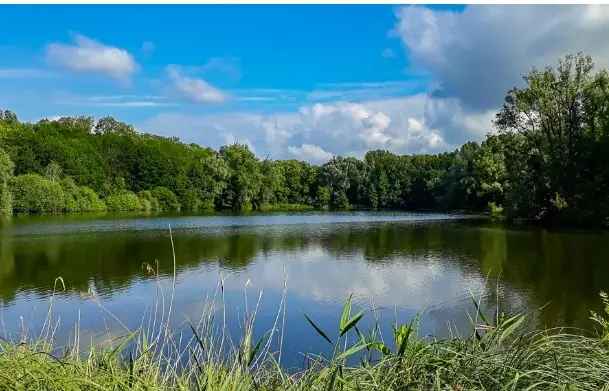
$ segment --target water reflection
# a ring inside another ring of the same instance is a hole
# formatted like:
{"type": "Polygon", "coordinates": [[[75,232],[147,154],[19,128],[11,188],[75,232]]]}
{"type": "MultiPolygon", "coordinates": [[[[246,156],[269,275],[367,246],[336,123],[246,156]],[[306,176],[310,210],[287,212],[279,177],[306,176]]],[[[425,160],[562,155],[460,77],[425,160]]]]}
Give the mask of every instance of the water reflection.
{"type": "Polygon", "coordinates": [[[57,219],[14,222],[3,230],[0,240],[0,298],[5,329],[10,330],[22,314],[34,325],[42,319],[56,276],[62,276],[68,289],[57,302],[55,310],[62,314],[64,324],[69,324],[80,310],[81,328],[95,330],[104,324],[97,305],[85,299],[90,292],[97,292],[106,308],[132,326],[136,326],[157,291],[156,281],[141,267],[146,263],[158,266],[162,277],[172,275],[171,251],[166,224],[173,225],[178,272],[177,309],[181,319],[196,318],[206,295],[224,278],[228,305],[238,312],[247,280],[250,292],[265,291],[259,321],[261,329],[271,324],[287,278],[288,282],[287,344],[293,353],[321,348],[302,320],[302,312],[308,312],[328,329],[336,319],[342,301],[352,292],[360,305],[382,308],[387,317],[410,317],[424,310],[423,333],[444,334],[450,321],[458,328],[469,324],[465,312],[471,307],[470,294],[480,295],[492,306],[498,299],[503,307],[513,311],[531,311],[547,306],[531,319],[546,326],[565,325],[589,328],[588,311],[598,306],[598,291],[609,288],[609,236],[602,232],[552,232],[540,229],[508,228],[477,220],[444,220],[449,216],[429,215],[424,219],[405,214],[316,214],[288,216],[216,217],[62,221],[57,219]],[[122,228],[111,230],[113,224],[122,228]]]}

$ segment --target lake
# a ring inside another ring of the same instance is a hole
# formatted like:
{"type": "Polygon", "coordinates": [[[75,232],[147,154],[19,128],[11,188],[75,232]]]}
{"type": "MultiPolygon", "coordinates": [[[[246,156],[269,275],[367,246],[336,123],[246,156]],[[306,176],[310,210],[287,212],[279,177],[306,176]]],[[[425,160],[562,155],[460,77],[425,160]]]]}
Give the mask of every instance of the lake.
{"type": "Polygon", "coordinates": [[[364,319],[368,327],[377,319],[386,331],[393,321],[405,322],[420,314],[420,334],[442,336],[471,330],[470,314],[475,314],[472,296],[479,300],[490,315],[498,306],[502,311],[529,313],[529,327],[571,326],[590,330],[589,311],[599,307],[598,292],[609,289],[609,233],[600,231],[548,230],[537,227],[508,227],[480,218],[458,215],[373,212],[313,213],[230,216],[88,217],[84,216],[16,217],[2,224],[0,242],[0,337],[18,338],[25,333],[34,338],[47,316],[52,297],[57,340],[68,343],[78,322],[81,344],[124,334],[126,328],[136,328],[157,311],[158,296],[169,292],[173,283],[173,263],[169,230],[171,226],[176,258],[175,304],[171,327],[187,329],[188,322],[195,322],[210,302],[226,310],[228,328],[235,339],[239,336],[244,315],[257,309],[256,334],[283,325],[283,354],[285,365],[296,366],[302,363],[302,352],[327,352],[327,345],[304,320],[305,313],[333,335],[344,300],[352,294],[356,307],[369,310],[364,319]],[[66,291],[56,277],[62,277],[66,291]]]}

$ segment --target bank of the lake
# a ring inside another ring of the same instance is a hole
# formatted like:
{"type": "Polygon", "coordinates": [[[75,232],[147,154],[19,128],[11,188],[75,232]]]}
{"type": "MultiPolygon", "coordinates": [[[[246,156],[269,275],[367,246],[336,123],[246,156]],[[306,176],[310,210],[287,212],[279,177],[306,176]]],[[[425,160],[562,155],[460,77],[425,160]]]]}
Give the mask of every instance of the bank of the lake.
{"type": "Polygon", "coordinates": [[[224,339],[210,333],[205,324],[188,323],[194,333],[182,350],[176,350],[182,336],[161,331],[157,336],[144,334],[138,329],[115,339],[110,346],[89,346],[86,356],[81,353],[79,339],[57,352],[47,340],[22,340],[19,344],[4,341],[0,343],[0,381],[3,389],[54,390],[296,390],[551,390],[606,390],[609,386],[609,345],[607,341],[609,329],[609,303],[604,295],[605,312],[591,315],[601,330],[599,336],[575,334],[561,329],[526,331],[522,326],[527,320],[525,316],[500,314],[488,320],[480,311],[472,321],[472,328],[468,336],[444,339],[419,337],[416,321],[394,326],[392,335],[382,338],[375,329],[363,333],[357,327],[365,312],[354,312],[349,299],[343,308],[341,319],[334,329],[324,331],[306,315],[302,322],[310,324],[310,331],[333,346],[333,353],[327,357],[309,353],[303,357],[305,365],[296,372],[281,367],[281,352],[268,350],[265,338],[272,334],[273,329],[254,340],[254,317],[246,317],[243,337],[225,355],[221,352],[224,339]]]}

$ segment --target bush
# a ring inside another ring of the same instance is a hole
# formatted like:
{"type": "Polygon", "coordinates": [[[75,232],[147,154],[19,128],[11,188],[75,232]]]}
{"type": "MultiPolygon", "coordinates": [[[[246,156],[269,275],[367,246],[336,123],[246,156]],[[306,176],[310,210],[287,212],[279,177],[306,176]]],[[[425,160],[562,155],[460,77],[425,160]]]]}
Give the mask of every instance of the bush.
{"type": "Polygon", "coordinates": [[[130,191],[124,191],[117,193],[112,194],[108,196],[105,200],[106,206],[109,211],[139,211],[143,209],[140,200],[136,194],[130,191]]]}
{"type": "Polygon", "coordinates": [[[4,216],[12,214],[12,196],[9,187],[7,183],[0,183],[0,216],[4,215],[4,216]]]}
{"type": "Polygon", "coordinates": [[[172,191],[165,187],[159,186],[154,188],[150,191],[152,196],[158,200],[160,208],[160,211],[180,211],[181,205],[176,195],[172,191]]]}
{"type": "Polygon", "coordinates": [[[13,208],[16,212],[27,213],[58,213],[63,211],[65,207],[65,198],[63,188],[59,182],[54,182],[36,174],[27,174],[15,177],[11,181],[11,189],[13,201],[13,208]]]}
{"type": "Polygon", "coordinates": [[[317,191],[316,200],[316,206],[321,209],[328,209],[330,204],[331,198],[331,191],[329,187],[325,186],[320,186],[317,191]]]}
{"type": "Polygon", "coordinates": [[[489,202],[488,205],[488,209],[490,216],[494,219],[499,219],[503,218],[503,214],[504,210],[502,206],[498,205],[494,202],[489,202]]]}
{"type": "Polygon", "coordinates": [[[86,186],[79,186],[79,205],[81,211],[106,211],[106,205],[103,200],[101,200],[96,192],[92,189],[86,186]]]}
{"type": "Polygon", "coordinates": [[[205,211],[214,211],[214,200],[207,198],[201,190],[190,189],[185,192],[181,198],[182,209],[194,212],[205,211]]]}
{"type": "Polygon", "coordinates": [[[13,177],[14,165],[8,154],[0,147],[0,215],[8,215],[12,214],[12,196],[8,184],[12,177],[13,177]]]}
{"type": "Polygon", "coordinates": [[[74,182],[72,178],[68,177],[62,180],[61,183],[64,193],[65,206],[64,209],[67,212],[81,212],[102,211],[106,209],[106,205],[91,188],[84,186],[79,186],[74,182]]]}
{"type": "Polygon", "coordinates": [[[138,192],[138,197],[142,205],[142,210],[149,212],[156,212],[160,211],[160,205],[158,199],[152,195],[151,191],[147,190],[138,192]]]}

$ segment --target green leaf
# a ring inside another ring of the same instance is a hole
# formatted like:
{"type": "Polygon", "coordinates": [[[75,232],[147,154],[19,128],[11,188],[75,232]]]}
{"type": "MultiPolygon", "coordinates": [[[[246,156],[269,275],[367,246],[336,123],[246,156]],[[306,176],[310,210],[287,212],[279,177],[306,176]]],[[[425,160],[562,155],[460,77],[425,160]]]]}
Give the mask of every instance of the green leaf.
{"type": "Polygon", "coordinates": [[[249,356],[247,362],[247,366],[250,366],[259,350],[261,346],[263,341],[266,340],[268,333],[260,337],[255,346],[249,353],[249,356]]]}
{"type": "Polygon", "coordinates": [[[371,346],[372,343],[359,343],[355,345],[354,345],[336,357],[337,360],[343,360],[362,350],[367,348],[371,346]]]}
{"type": "Polygon", "coordinates": [[[360,312],[346,322],[341,328],[340,332],[340,336],[342,336],[358,323],[364,315],[364,311],[360,311],[360,312]]]}
{"type": "Polygon", "coordinates": [[[490,325],[482,311],[478,303],[472,294],[471,298],[474,305],[476,309],[477,313],[485,324],[488,325],[490,325]]]}
{"type": "Polygon", "coordinates": [[[109,358],[111,359],[115,357],[118,353],[122,352],[129,342],[137,335],[137,331],[130,333],[129,335],[125,337],[124,341],[120,344],[110,353],[109,358]]]}
{"type": "Polygon", "coordinates": [[[503,330],[500,335],[499,342],[500,344],[516,330],[522,324],[526,317],[522,315],[516,315],[503,322],[501,326],[503,330]]]}
{"type": "Polygon", "coordinates": [[[327,391],[332,391],[334,388],[334,386],[338,372],[338,368],[339,367],[335,368],[331,375],[331,376],[326,388],[327,391]]]}
{"type": "Polygon", "coordinates": [[[379,351],[384,355],[386,356],[391,354],[391,351],[384,343],[380,342],[372,342],[371,344],[370,342],[370,347],[379,351]]]}
{"type": "Polygon", "coordinates": [[[202,351],[205,351],[204,343],[203,342],[195,328],[192,323],[189,322],[189,325],[196,339],[198,344],[202,351]]]}
{"type": "Polygon", "coordinates": [[[318,327],[305,313],[304,316],[306,319],[310,324],[317,332],[320,336],[324,338],[329,344],[333,345],[333,343],[332,341],[320,327],[318,327]]]}
{"type": "Polygon", "coordinates": [[[339,325],[339,329],[341,333],[342,336],[344,328],[345,327],[350,317],[351,309],[352,294],[350,294],[343,307],[343,309],[339,325]]]}

